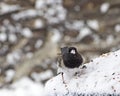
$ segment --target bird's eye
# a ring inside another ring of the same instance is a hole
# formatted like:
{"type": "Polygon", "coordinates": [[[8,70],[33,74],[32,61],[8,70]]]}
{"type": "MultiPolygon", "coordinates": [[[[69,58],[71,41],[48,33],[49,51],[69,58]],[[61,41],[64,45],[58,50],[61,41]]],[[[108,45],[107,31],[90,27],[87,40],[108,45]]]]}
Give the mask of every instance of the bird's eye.
{"type": "Polygon", "coordinates": [[[76,54],[75,50],[73,49],[71,50],[70,51],[71,54],[76,54]]]}

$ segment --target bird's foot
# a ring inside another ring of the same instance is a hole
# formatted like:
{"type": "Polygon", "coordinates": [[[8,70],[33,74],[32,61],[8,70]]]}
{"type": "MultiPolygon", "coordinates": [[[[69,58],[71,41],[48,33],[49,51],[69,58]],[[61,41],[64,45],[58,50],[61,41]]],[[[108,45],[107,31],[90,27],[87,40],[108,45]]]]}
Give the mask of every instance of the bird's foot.
{"type": "Polygon", "coordinates": [[[63,74],[65,74],[63,72],[59,72],[57,75],[61,74],[62,78],[63,84],[66,84],[64,78],[63,74]]]}
{"type": "Polygon", "coordinates": [[[65,82],[63,74],[65,73],[61,72],[63,83],[64,84],[66,84],[66,82],[65,82]]]}

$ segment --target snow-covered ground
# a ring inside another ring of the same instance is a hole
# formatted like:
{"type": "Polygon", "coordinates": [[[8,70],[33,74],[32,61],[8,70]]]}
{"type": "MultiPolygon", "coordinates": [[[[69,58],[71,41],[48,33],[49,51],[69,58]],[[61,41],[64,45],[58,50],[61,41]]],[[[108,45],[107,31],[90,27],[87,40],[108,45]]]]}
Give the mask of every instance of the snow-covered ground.
{"type": "MultiPolygon", "coordinates": [[[[63,95],[72,96],[78,96],[77,94],[85,93],[86,95],[87,93],[94,94],[94,93],[101,94],[114,94],[114,96],[116,96],[116,94],[120,94],[120,50],[119,50],[115,52],[109,52],[111,53],[104,54],[97,58],[90,61],[90,63],[85,64],[86,68],[82,69],[80,69],[80,74],[77,76],[72,77],[74,78],[68,79],[67,74],[64,73],[64,79],[65,83],[64,85],[63,80],[61,74],[60,74],[55,77],[54,77],[47,82],[45,88],[46,96],[65,96],[63,95]],[[73,95],[70,95],[71,94],[73,95]]],[[[103,96],[104,95],[99,95],[101,96],[103,96]]],[[[94,95],[97,96],[99,96],[98,95],[94,95]]],[[[81,94],[80,96],[82,96],[81,94]]]]}
{"type": "Polygon", "coordinates": [[[0,96],[44,96],[43,93],[44,93],[43,90],[43,85],[41,83],[37,83],[36,81],[36,83],[31,80],[27,77],[23,77],[23,78],[16,82],[11,85],[7,88],[0,89],[0,96]]]}

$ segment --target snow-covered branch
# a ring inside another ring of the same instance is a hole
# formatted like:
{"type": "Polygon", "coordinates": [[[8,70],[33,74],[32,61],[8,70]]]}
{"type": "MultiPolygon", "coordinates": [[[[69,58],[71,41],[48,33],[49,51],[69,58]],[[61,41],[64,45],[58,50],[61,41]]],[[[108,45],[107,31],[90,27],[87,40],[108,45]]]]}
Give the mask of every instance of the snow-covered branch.
{"type": "Polygon", "coordinates": [[[120,50],[119,50],[115,52],[109,52],[111,53],[104,54],[97,58],[90,61],[89,63],[85,64],[86,68],[80,68],[80,74],[77,76],[72,77],[74,78],[68,79],[68,77],[65,73],[64,76],[65,83],[63,83],[63,80],[61,74],[58,75],[49,80],[46,84],[45,89],[46,96],[81,96],[85,95],[90,96],[110,96],[118,96],[120,93],[120,50]]]}

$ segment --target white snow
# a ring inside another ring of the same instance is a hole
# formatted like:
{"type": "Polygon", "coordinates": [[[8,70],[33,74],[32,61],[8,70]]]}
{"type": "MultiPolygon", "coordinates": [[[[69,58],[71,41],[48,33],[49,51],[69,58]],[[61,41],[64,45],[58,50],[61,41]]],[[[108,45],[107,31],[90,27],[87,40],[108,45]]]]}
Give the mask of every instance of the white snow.
{"type": "Polygon", "coordinates": [[[73,29],[78,29],[79,31],[81,27],[82,28],[84,25],[84,21],[80,20],[76,20],[72,23],[74,24],[70,27],[73,27],[73,29]]]}
{"type": "MultiPolygon", "coordinates": [[[[22,30],[22,28],[21,25],[18,23],[15,24],[14,26],[8,19],[3,20],[3,25],[2,26],[0,26],[1,29],[1,32],[6,32],[7,34],[9,34],[9,33],[12,34],[12,36],[15,35],[15,33],[20,32],[20,30],[22,30]]],[[[15,36],[13,37],[15,39],[17,38],[15,36]]],[[[9,35],[8,35],[9,36],[9,35]]],[[[9,38],[9,37],[8,38],[9,38]]]]}
{"type": "Polygon", "coordinates": [[[9,34],[8,36],[8,40],[12,43],[16,42],[17,40],[17,36],[14,34],[9,34]]]}
{"type": "Polygon", "coordinates": [[[5,32],[1,32],[0,35],[0,41],[4,42],[5,41],[7,40],[7,34],[5,32]]]}
{"type": "Polygon", "coordinates": [[[71,26],[71,29],[77,29],[79,31],[79,33],[76,38],[69,38],[70,37],[66,38],[67,41],[67,39],[70,40],[71,42],[77,42],[79,41],[85,37],[89,35],[92,34],[92,31],[87,27],[82,26],[85,24],[80,21],[78,24],[80,24],[80,25],[77,25],[77,23],[75,24],[75,26],[74,25],[72,26],[71,25],[69,25],[69,23],[67,24],[67,27],[70,27],[71,26]],[[74,27],[73,26],[74,26],[74,27]]]}
{"type": "Polygon", "coordinates": [[[52,4],[57,3],[55,4],[59,3],[58,4],[63,2],[61,1],[63,0],[46,0],[47,5],[48,4],[52,4]]]}
{"type": "Polygon", "coordinates": [[[32,52],[28,52],[26,55],[27,58],[32,58],[33,57],[33,53],[32,52]]]}
{"type": "Polygon", "coordinates": [[[88,35],[90,35],[92,33],[90,29],[88,27],[84,27],[80,30],[80,34],[78,36],[79,39],[81,39],[88,35]]]}
{"type": "Polygon", "coordinates": [[[51,8],[50,8],[47,10],[47,14],[51,15],[55,15],[55,9],[51,8]]]}
{"type": "Polygon", "coordinates": [[[4,3],[0,3],[0,14],[4,14],[12,11],[15,11],[21,8],[19,5],[9,5],[4,3]]]}
{"type": "Polygon", "coordinates": [[[39,9],[44,8],[48,3],[49,5],[56,4],[61,4],[62,2],[62,0],[36,0],[35,7],[37,9],[39,9]]]}
{"type": "Polygon", "coordinates": [[[71,51],[71,52],[69,53],[74,54],[76,53],[74,49],[72,50],[71,51]]]}
{"type": "MultiPolygon", "coordinates": [[[[104,54],[97,58],[90,61],[92,62],[85,64],[87,68],[81,69],[83,68],[78,69],[80,70],[80,74],[69,79],[68,78],[67,74],[64,73],[64,78],[65,83],[64,85],[63,80],[61,74],[58,75],[54,77],[47,82],[45,86],[45,90],[46,96],[56,96],[56,94],[58,94],[58,96],[62,96],[66,94],[71,92],[75,93],[108,93],[112,94],[112,93],[116,94],[120,94],[120,50],[119,50],[115,52],[109,52],[111,53],[104,54]],[[62,94],[63,95],[59,95],[60,92],[60,94],[62,94]]],[[[68,94],[67,96],[69,96],[68,94]]],[[[71,94],[70,96],[72,96],[71,94]]]]}
{"type": "Polygon", "coordinates": [[[34,72],[34,74],[33,72],[31,76],[35,81],[39,82],[43,80],[45,80],[50,79],[53,75],[52,71],[51,70],[47,70],[47,71],[39,73],[34,72]]]}
{"type": "Polygon", "coordinates": [[[41,40],[37,40],[35,44],[35,48],[37,48],[37,49],[41,47],[43,43],[43,41],[41,40]]]}
{"type": "Polygon", "coordinates": [[[99,24],[97,20],[88,20],[87,23],[90,27],[96,30],[100,29],[99,28],[99,24]]]}
{"type": "Polygon", "coordinates": [[[113,35],[108,35],[107,38],[106,42],[107,40],[107,44],[111,44],[114,40],[114,39],[113,35]]]}
{"type": "Polygon", "coordinates": [[[100,10],[102,13],[106,13],[108,10],[110,6],[110,4],[108,3],[103,3],[100,8],[100,10]]]}
{"type": "Polygon", "coordinates": [[[47,18],[48,23],[55,24],[53,23],[58,23],[63,20],[65,20],[66,16],[66,11],[60,3],[59,5],[55,5],[48,9],[47,8],[45,15],[44,13],[46,20],[47,18]],[[51,18],[51,19],[50,20],[50,18],[51,18]]]}
{"type": "Polygon", "coordinates": [[[51,39],[51,41],[55,43],[59,42],[62,37],[61,38],[61,33],[58,31],[60,30],[54,29],[50,31],[54,34],[53,35],[51,39]]]}
{"type": "Polygon", "coordinates": [[[17,14],[13,14],[11,17],[15,20],[16,20],[16,21],[21,19],[25,19],[29,17],[30,18],[34,17],[38,15],[37,11],[33,9],[28,9],[30,10],[26,10],[18,13],[17,14]]]}
{"type": "Polygon", "coordinates": [[[75,20],[71,23],[72,22],[65,22],[65,26],[69,29],[71,29],[80,30],[84,25],[84,21],[80,20],[75,20]]]}
{"type": "Polygon", "coordinates": [[[12,69],[10,69],[6,71],[6,77],[5,78],[6,82],[8,82],[12,80],[14,75],[15,75],[15,71],[12,69]]]}
{"type": "Polygon", "coordinates": [[[47,22],[51,24],[58,23],[61,21],[65,20],[67,11],[65,9],[62,5],[62,0],[36,0],[35,7],[38,11],[38,13],[39,15],[44,17],[47,21],[47,22]]]}
{"type": "Polygon", "coordinates": [[[115,31],[118,32],[120,32],[120,24],[117,24],[115,27],[115,31]]]}
{"type": "Polygon", "coordinates": [[[44,96],[43,89],[43,85],[40,83],[38,83],[34,82],[27,77],[23,77],[23,78],[16,82],[11,85],[10,88],[6,88],[0,89],[0,96],[44,96]]]}
{"type": "Polygon", "coordinates": [[[28,38],[32,37],[32,31],[28,28],[23,28],[22,32],[21,33],[23,36],[28,38]]]}
{"type": "Polygon", "coordinates": [[[16,61],[20,60],[21,56],[21,51],[17,50],[17,51],[12,52],[7,55],[6,57],[6,61],[10,64],[15,64],[16,62],[16,61]]]}
{"type": "Polygon", "coordinates": [[[45,5],[45,4],[44,0],[36,0],[35,7],[36,9],[40,9],[44,7],[45,5]]]}
{"type": "Polygon", "coordinates": [[[94,34],[95,35],[92,35],[94,39],[95,43],[94,41],[95,44],[100,44],[101,40],[100,42],[100,37],[98,35],[94,34]]]}
{"type": "Polygon", "coordinates": [[[42,28],[44,25],[42,20],[41,19],[37,19],[37,21],[36,19],[34,24],[35,28],[42,28]]]}

